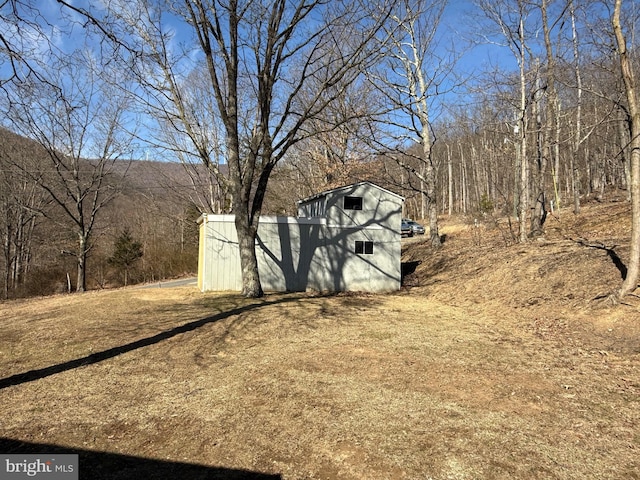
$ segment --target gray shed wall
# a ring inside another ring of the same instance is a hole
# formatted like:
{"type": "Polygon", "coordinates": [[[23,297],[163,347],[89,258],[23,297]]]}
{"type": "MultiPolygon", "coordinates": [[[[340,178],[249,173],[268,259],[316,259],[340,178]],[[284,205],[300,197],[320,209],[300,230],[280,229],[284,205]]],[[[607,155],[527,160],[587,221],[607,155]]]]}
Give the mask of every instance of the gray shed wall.
{"type": "MultiPolygon", "coordinates": [[[[310,289],[321,291],[397,291],[401,284],[401,254],[400,231],[403,198],[367,182],[323,193],[298,204],[299,216],[308,218],[278,217],[260,217],[256,252],[263,289],[267,291],[304,291],[310,289]],[[362,209],[344,209],[344,196],[362,197],[362,209]],[[356,253],[356,242],[372,242],[373,253],[356,253]]],[[[233,215],[203,215],[200,232],[199,285],[202,291],[241,290],[241,273],[237,237],[233,215]]]]}
{"type": "Polygon", "coordinates": [[[402,202],[400,197],[378,188],[373,188],[367,183],[358,184],[328,192],[326,196],[326,216],[327,224],[344,227],[351,226],[369,227],[374,226],[385,228],[399,232],[402,214],[402,202]],[[346,196],[362,198],[362,210],[344,210],[344,200],[346,196]]]}
{"type": "MultiPolygon", "coordinates": [[[[263,289],[267,291],[304,291],[310,289],[321,291],[391,291],[399,289],[401,280],[400,251],[400,234],[381,228],[343,228],[326,226],[323,222],[281,217],[274,220],[272,216],[260,222],[256,252],[263,289]],[[373,254],[355,254],[355,241],[373,241],[373,254]]],[[[237,238],[233,217],[210,215],[202,226],[201,235],[206,235],[203,245],[200,287],[204,291],[241,291],[241,273],[237,238]]]]}

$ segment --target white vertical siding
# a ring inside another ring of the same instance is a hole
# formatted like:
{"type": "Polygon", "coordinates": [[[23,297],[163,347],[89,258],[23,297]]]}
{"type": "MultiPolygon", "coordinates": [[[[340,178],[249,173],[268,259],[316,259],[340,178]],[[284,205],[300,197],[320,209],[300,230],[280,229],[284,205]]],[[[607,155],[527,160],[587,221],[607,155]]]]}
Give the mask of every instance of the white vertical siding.
{"type": "MultiPolygon", "coordinates": [[[[364,183],[331,191],[298,205],[299,211],[305,218],[261,216],[256,247],[260,277],[265,291],[301,291],[312,289],[323,291],[397,291],[401,285],[400,225],[403,198],[369,183],[364,183]],[[344,210],[343,195],[362,196],[362,210],[344,210]],[[355,254],[355,241],[373,242],[373,254],[355,254]],[[317,217],[321,209],[326,216],[317,217]]],[[[242,282],[237,237],[233,215],[209,215],[201,223],[201,246],[198,284],[202,291],[241,290],[242,282]]]]}
{"type": "Polygon", "coordinates": [[[205,243],[205,251],[202,260],[204,264],[202,271],[203,278],[199,282],[203,291],[211,290],[218,291],[224,291],[228,290],[235,291],[241,290],[241,274],[238,243],[234,221],[234,217],[229,215],[209,215],[203,224],[205,228],[201,233],[200,241],[205,243]]]}

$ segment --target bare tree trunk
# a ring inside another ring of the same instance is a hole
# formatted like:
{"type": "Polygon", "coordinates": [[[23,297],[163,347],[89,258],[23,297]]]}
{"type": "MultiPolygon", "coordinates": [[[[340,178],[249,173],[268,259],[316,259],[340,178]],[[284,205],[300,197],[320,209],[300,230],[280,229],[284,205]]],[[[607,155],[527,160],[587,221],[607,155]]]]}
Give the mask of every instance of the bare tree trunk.
{"type": "Polygon", "coordinates": [[[450,147],[447,143],[447,156],[448,178],[448,215],[450,216],[452,215],[453,195],[453,175],[451,153],[450,147]]]}
{"type": "Polygon", "coordinates": [[[474,203],[476,206],[479,205],[482,194],[481,192],[482,188],[482,183],[481,169],[482,169],[480,156],[475,146],[472,143],[471,147],[471,151],[470,160],[473,171],[473,184],[475,196],[474,203]]]}
{"type": "Polygon", "coordinates": [[[87,246],[87,237],[81,234],[79,238],[78,252],[76,257],[77,259],[77,275],[76,292],[86,292],[86,268],[87,246]]]}
{"type": "Polygon", "coordinates": [[[255,248],[256,233],[254,228],[252,228],[247,220],[240,212],[236,212],[235,220],[236,229],[238,233],[239,251],[242,276],[242,289],[241,294],[248,298],[257,298],[262,297],[264,293],[261,285],[255,248]]]}
{"type": "Polygon", "coordinates": [[[438,220],[436,182],[436,175],[435,168],[433,164],[432,151],[430,137],[428,130],[430,127],[426,124],[423,130],[423,148],[425,163],[425,177],[424,177],[426,188],[422,194],[426,196],[427,202],[427,211],[429,223],[429,232],[431,245],[438,248],[441,244],[438,226],[438,220]]]}
{"type": "MultiPolygon", "coordinates": [[[[235,223],[238,241],[242,282],[241,294],[248,298],[258,298],[264,295],[261,285],[255,248],[259,213],[255,218],[250,210],[256,204],[250,198],[253,181],[254,169],[247,169],[243,172],[239,138],[237,130],[237,122],[229,122],[227,127],[232,133],[229,137],[228,145],[229,153],[229,175],[231,180],[232,210],[235,216],[235,223]]],[[[256,153],[248,153],[245,162],[256,165],[256,153]]],[[[234,94],[229,102],[229,106],[237,100],[237,94],[234,94]]],[[[254,137],[254,141],[259,141],[254,137]]]]}
{"type": "Polygon", "coordinates": [[[640,112],[633,70],[627,49],[626,40],[620,22],[620,13],[622,0],[616,0],[612,23],[616,39],[620,61],[621,73],[625,88],[628,105],[630,132],[631,199],[632,211],[632,227],[630,243],[630,254],[626,277],[615,296],[618,300],[633,292],[637,289],[640,276],[640,112]]]}
{"type": "Polygon", "coordinates": [[[528,190],[528,180],[527,135],[526,130],[527,126],[526,109],[527,105],[526,98],[525,53],[524,42],[524,22],[521,16],[519,27],[520,55],[518,59],[520,75],[520,102],[518,114],[518,136],[519,160],[519,182],[518,186],[519,196],[518,208],[519,226],[519,241],[523,243],[528,240],[526,222],[527,218],[529,193],[528,190]]]}
{"type": "MultiPolygon", "coordinates": [[[[547,101],[545,107],[545,124],[543,133],[540,118],[541,113],[539,102],[542,93],[538,75],[538,80],[535,95],[535,103],[537,111],[538,136],[543,135],[542,142],[538,141],[539,147],[535,186],[537,190],[536,194],[534,213],[533,212],[531,234],[535,236],[543,234],[543,226],[545,222],[547,213],[545,180],[548,164],[554,165],[553,157],[558,151],[556,142],[558,138],[559,125],[556,121],[558,117],[555,111],[558,105],[558,98],[555,85],[555,59],[551,42],[549,22],[547,12],[547,0],[542,0],[541,7],[541,13],[543,25],[544,41],[547,59],[546,74],[546,87],[547,101]],[[552,138],[554,142],[556,148],[552,150],[552,138]]],[[[554,185],[556,185],[557,168],[552,167],[554,171],[554,185]]]]}
{"type": "MultiPolygon", "coordinates": [[[[536,143],[536,168],[533,185],[535,189],[533,201],[534,205],[530,225],[530,236],[535,237],[540,236],[543,232],[542,227],[544,223],[546,216],[545,176],[549,149],[549,119],[547,115],[544,135],[542,129],[542,123],[540,101],[541,93],[539,75],[536,82],[536,89],[533,96],[533,109],[536,132],[535,145],[536,143]]],[[[538,76],[539,74],[539,65],[538,67],[538,76]]],[[[542,17],[546,17],[545,13],[542,17]]]]}
{"type": "Polygon", "coordinates": [[[627,201],[631,202],[631,188],[630,190],[631,178],[630,159],[628,154],[629,136],[629,130],[625,121],[623,110],[618,110],[617,128],[620,146],[620,161],[622,165],[623,173],[623,180],[627,194],[627,201]]]}
{"type": "Polygon", "coordinates": [[[426,195],[424,194],[425,190],[424,181],[420,179],[420,218],[422,219],[426,218],[425,215],[425,199],[426,195]]]}
{"type": "Polygon", "coordinates": [[[8,295],[10,288],[11,278],[12,262],[11,233],[11,226],[9,222],[6,222],[3,226],[3,230],[2,234],[3,240],[4,274],[3,298],[8,300],[8,295]]]}
{"type": "Polygon", "coordinates": [[[461,174],[460,172],[461,180],[461,210],[463,214],[467,213],[468,196],[467,179],[467,175],[465,158],[463,150],[462,143],[460,143],[459,148],[461,160],[460,164],[461,174]]]}
{"type": "Polygon", "coordinates": [[[554,186],[554,190],[555,208],[559,209],[562,203],[559,191],[560,175],[560,161],[561,155],[560,151],[561,133],[562,128],[561,117],[561,107],[556,91],[555,106],[555,129],[554,152],[553,158],[554,158],[553,168],[554,172],[553,178],[554,186]]]}

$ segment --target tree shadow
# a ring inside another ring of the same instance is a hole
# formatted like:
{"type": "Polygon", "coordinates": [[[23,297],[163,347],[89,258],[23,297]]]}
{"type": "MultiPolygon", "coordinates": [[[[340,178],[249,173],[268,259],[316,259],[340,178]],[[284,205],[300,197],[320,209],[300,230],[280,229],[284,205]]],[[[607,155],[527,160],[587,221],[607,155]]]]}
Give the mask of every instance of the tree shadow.
{"type": "Polygon", "coordinates": [[[398,228],[401,216],[401,207],[381,196],[369,206],[365,217],[358,217],[363,210],[347,210],[339,206],[343,199],[351,195],[363,195],[358,184],[340,188],[341,194],[328,197],[322,214],[311,218],[303,217],[281,219],[271,232],[256,237],[259,253],[260,276],[265,289],[279,291],[305,291],[310,289],[322,292],[332,292],[357,291],[377,293],[397,290],[401,285],[402,278],[399,259],[401,252],[400,236],[398,228]],[[355,244],[359,242],[371,244],[371,252],[357,251],[355,244]]]}
{"type": "Polygon", "coordinates": [[[77,454],[79,461],[79,480],[137,480],[141,479],[156,480],[176,479],[189,480],[282,480],[281,475],[187,463],[166,461],[120,454],[64,447],[55,445],[26,442],[0,437],[0,451],[4,454],[41,454],[46,455],[77,454]]]}
{"type": "Polygon", "coordinates": [[[299,300],[294,296],[285,296],[272,300],[264,300],[259,303],[253,303],[224,311],[212,316],[186,323],[151,336],[75,359],[53,365],[16,374],[0,379],[0,390],[9,387],[37,380],[77,368],[98,363],[138,349],[153,345],[181,334],[195,330],[209,324],[265,306],[299,300]]]}
{"type": "Polygon", "coordinates": [[[405,284],[406,277],[414,273],[421,262],[419,261],[411,261],[407,262],[401,262],[401,276],[402,280],[401,281],[402,285],[406,285],[405,284]]]}
{"type": "Polygon", "coordinates": [[[613,248],[605,248],[607,254],[610,258],[616,267],[619,271],[621,275],[622,280],[625,280],[628,272],[627,267],[622,261],[618,255],[613,248]]]}
{"type": "Polygon", "coordinates": [[[596,243],[587,241],[583,239],[577,239],[575,242],[583,246],[600,250],[604,250],[612,261],[615,266],[619,271],[621,275],[623,282],[626,278],[628,273],[628,268],[620,258],[615,250],[616,246],[610,247],[600,243],[596,243]]]}

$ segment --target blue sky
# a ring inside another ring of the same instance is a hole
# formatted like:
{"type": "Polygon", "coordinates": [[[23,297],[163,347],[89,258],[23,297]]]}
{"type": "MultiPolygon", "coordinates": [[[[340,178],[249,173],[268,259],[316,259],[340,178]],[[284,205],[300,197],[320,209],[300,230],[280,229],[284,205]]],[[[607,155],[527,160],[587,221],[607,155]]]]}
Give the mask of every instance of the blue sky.
{"type": "Polygon", "coordinates": [[[479,69],[492,66],[498,63],[506,67],[512,58],[507,48],[495,45],[481,44],[476,44],[479,40],[478,36],[480,28],[480,10],[469,0],[449,0],[442,19],[441,32],[466,51],[461,62],[461,67],[464,71],[473,72],[479,69]]]}
{"type": "MultiPolygon", "coordinates": [[[[496,27],[488,24],[482,17],[482,13],[472,0],[449,0],[440,26],[441,48],[452,47],[464,52],[457,66],[457,72],[467,76],[480,74],[484,71],[498,67],[504,70],[513,71],[517,70],[517,63],[512,53],[507,47],[496,44],[480,43],[472,44],[473,40],[478,41],[480,34],[491,34],[496,27]]],[[[38,0],[36,3],[42,16],[49,22],[46,31],[55,46],[65,51],[81,46],[84,42],[83,29],[79,23],[70,29],[56,27],[63,24],[59,4],[54,0],[38,0]]],[[[41,55],[39,60],[46,61],[46,45],[43,39],[25,29],[25,41],[33,47],[33,52],[41,55]]],[[[75,0],[73,3],[79,6],[88,6],[88,0],[75,0]]],[[[442,101],[460,100],[459,96],[447,96],[442,101]]],[[[531,45],[535,47],[534,42],[541,42],[541,34],[536,38],[532,36],[531,45]]],[[[7,32],[11,32],[11,25],[0,25],[7,32]]],[[[147,154],[143,151],[138,154],[140,158],[145,158],[147,154]]],[[[74,15],[70,12],[66,11],[65,15],[74,15]]],[[[499,34],[496,38],[502,40],[499,34]]],[[[178,30],[176,35],[181,36],[178,30]]]]}

